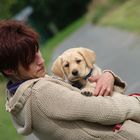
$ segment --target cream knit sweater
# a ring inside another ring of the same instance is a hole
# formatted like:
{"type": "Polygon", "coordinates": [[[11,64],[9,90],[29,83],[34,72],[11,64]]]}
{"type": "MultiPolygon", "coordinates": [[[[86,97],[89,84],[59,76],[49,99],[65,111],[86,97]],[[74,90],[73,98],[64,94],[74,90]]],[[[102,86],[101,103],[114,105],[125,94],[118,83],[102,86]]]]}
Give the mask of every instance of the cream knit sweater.
{"type": "Polygon", "coordinates": [[[52,77],[46,76],[45,78],[41,78],[37,79],[29,80],[23,83],[17,90],[13,97],[8,96],[8,100],[6,106],[7,110],[11,113],[15,127],[20,134],[27,135],[33,133],[41,140],[140,140],[140,124],[135,122],[140,122],[140,102],[137,97],[132,97],[120,94],[115,92],[112,97],[87,97],[80,94],[80,90],[77,89],[68,84],[67,84],[62,81],[52,77]],[[124,122],[120,130],[115,132],[112,131],[114,124],[124,122]]]}

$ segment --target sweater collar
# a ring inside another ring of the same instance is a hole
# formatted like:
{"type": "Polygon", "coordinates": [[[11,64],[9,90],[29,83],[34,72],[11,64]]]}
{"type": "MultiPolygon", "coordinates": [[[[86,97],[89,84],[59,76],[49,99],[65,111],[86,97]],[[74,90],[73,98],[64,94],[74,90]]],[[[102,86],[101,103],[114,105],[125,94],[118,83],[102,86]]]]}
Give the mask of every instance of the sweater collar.
{"type": "Polygon", "coordinates": [[[27,80],[18,81],[13,83],[11,80],[7,83],[7,88],[12,96],[14,95],[17,89],[22,83],[26,81],[27,80]]]}

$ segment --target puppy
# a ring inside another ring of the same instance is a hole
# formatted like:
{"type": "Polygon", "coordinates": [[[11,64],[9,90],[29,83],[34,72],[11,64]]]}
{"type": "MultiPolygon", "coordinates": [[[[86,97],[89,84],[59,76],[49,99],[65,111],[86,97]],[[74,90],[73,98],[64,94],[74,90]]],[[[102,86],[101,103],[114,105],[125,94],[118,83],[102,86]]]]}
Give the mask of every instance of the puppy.
{"type": "Polygon", "coordinates": [[[91,96],[93,93],[96,85],[95,83],[91,83],[88,81],[88,77],[89,77],[92,75],[98,75],[102,74],[102,72],[100,68],[95,64],[96,56],[95,52],[92,50],[85,48],[80,47],[78,48],[72,48],[68,50],[67,50],[58,57],[53,64],[51,69],[54,75],[55,75],[61,78],[65,81],[78,88],[81,89],[81,93],[87,96],[91,96]]]}

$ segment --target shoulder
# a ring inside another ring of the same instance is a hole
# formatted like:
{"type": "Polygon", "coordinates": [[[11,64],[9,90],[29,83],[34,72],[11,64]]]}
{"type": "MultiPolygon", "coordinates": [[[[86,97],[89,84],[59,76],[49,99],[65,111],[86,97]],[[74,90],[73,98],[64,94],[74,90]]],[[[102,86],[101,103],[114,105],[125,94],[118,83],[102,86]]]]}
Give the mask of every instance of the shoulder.
{"type": "Polygon", "coordinates": [[[60,80],[52,77],[43,77],[45,78],[41,78],[38,82],[36,82],[32,88],[32,92],[34,92],[33,97],[34,95],[40,100],[44,100],[46,97],[46,100],[50,100],[50,99],[52,100],[55,96],[55,99],[61,98],[65,97],[65,98],[70,95],[81,94],[80,90],[72,86],[71,85],[60,80]]]}
{"type": "Polygon", "coordinates": [[[46,76],[42,78],[41,78],[37,81],[33,87],[34,89],[39,90],[46,89],[48,92],[49,89],[54,90],[58,90],[58,88],[61,89],[62,92],[63,89],[68,90],[76,91],[80,92],[80,90],[72,86],[68,83],[67,83],[61,79],[58,78],[53,76],[46,76]]]}

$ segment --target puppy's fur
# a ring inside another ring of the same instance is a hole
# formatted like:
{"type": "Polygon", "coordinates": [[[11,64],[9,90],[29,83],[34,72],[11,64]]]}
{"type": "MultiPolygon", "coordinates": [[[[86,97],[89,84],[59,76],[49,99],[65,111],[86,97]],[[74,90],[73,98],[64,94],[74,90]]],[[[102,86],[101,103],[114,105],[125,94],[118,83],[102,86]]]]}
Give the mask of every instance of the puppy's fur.
{"type": "Polygon", "coordinates": [[[91,96],[95,87],[95,82],[94,84],[89,82],[88,79],[91,75],[95,75],[99,74],[99,76],[102,72],[100,68],[96,65],[95,64],[96,56],[95,52],[89,49],[80,47],[78,48],[72,48],[68,50],[67,50],[58,57],[53,64],[52,69],[51,69],[54,75],[55,75],[62,78],[63,80],[68,82],[72,85],[82,90],[81,93],[88,96],[91,96]]]}

